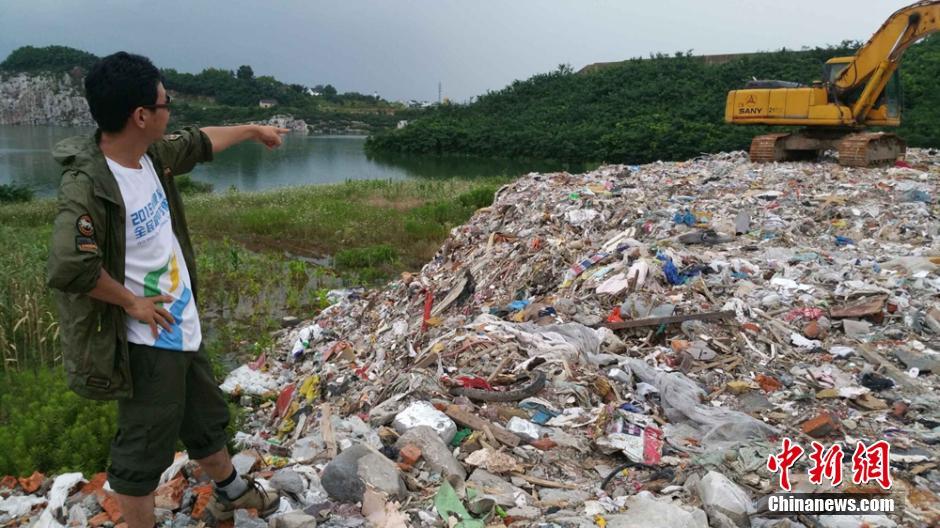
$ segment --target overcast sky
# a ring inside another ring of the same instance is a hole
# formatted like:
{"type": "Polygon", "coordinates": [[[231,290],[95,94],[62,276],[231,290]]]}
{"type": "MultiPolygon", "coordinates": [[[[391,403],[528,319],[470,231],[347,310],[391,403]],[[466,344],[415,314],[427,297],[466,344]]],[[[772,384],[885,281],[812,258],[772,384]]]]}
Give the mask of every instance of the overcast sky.
{"type": "Polygon", "coordinates": [[[445,97],[461,101],[566,63],[577,69],[591,63],[622,60],[651,53],[693,50],[697,54],[735,53],[834,44],[846,39],[867,40],[892,12],[913,0],[496,0],[278,0],[265,2],[241,0],[0,0],[0,59],[19,46],[67,45],[103,55],[122,49],[147,55],[159,66],[195,73],[208,66],[236,69],[241,64],[250,64],[257,75],[272,75],[282,81],[309,85],[332,83],[339,91],[377,92],[388,100],[436,100],[439,81],[445,97]]]}

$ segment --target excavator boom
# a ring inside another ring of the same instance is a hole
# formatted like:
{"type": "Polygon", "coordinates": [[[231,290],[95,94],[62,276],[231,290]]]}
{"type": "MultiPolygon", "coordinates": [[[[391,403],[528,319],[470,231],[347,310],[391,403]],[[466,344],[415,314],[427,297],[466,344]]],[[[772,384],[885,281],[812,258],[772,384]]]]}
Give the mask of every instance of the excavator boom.
{"type": "Polygon", "coordinates": [[[864,126],[899,126],[900,116],[897,70],[904,52],[914,43],[940,29],[940,0],[919,1],[893,13],[862,47],[851,57],[832,58],[827,63],[827,77],[809,87],[781,81],[757,81],[740,90],[730,91],[726,104],[725,119],[728,123],[792,126],[804,126],[802,132],[769,134],[753,139],[750,155],[754,161],[780,161],[790,159],[811,159],[827,148],[839,150],[842,164],[858,166],[893,161],[905,150],[905,143],[893,134],[863,132],[864,126]]]}

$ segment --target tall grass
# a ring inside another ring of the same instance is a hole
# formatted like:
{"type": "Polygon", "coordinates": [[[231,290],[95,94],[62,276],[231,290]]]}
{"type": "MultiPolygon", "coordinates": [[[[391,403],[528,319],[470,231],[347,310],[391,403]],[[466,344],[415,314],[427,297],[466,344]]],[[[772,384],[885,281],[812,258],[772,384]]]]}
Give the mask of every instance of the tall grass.
{"type": "MultiPolygon", "coordinates": [[[[187,215],[196,246],[200,284],[199,308],[207,323],[210,337],[222,342],[206,343],[223,353],[274,328],[280,315],[310,316],[321,306],[323,289],[344,284],[372,284],[406,269],[417,269],[432,257],[451,228],[467,220],[475,209],[489,204],[501,179],[402,181],[361,181],[330,185],[301,187],[257,193],[232,192],[216,195],[187,195],[187,215]],[[313,263],[312,257],[335,257],[336,269],[326,269],[313,263]]],[[[55,208],[53,200],[38,200],[34,202],[0,205],[0,239],[5,243],[0,255],[0,355],[3,371],[18,371],[30,366],[53,367],[61,364],[56,313],[50,291],[45,285],[46,262],[55,208]]]]}
{"type": "MultiPolygon", "coordinates": [[[[19,215],[0,216],[0,240],[4,241],[5,250],[0,251],[0,356],[4,373],[19,370],[29,366],[53,366],[61,363],[61,357],[58,351],[58,326],[51,294],[45,285],[45,264],[51,225],[45,224],[24,225],[33,214],[24,214],[22,220],[19,215]]],[[[24,204],[5,207],[1,209],[16,209],[28,213],[33,213],[42,206],[24,204]]]]}

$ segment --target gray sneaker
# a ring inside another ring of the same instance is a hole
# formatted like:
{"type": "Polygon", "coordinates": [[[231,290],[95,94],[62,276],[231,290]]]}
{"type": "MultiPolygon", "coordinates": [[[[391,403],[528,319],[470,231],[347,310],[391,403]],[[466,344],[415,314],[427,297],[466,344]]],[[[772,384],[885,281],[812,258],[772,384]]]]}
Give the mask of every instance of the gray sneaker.
{"type": "Polygon", "coordinates": [[[233,518],[236,509],[254,509],[258,511],[259,517],[265,517],[276,511],[279,505],[279,494],[275,491],[268,491],[251,477],[244,477],[248,485],[248,489],[240,496],[233,500],[228,499],[224,494],[216,490],[213,497],[205,508],[218,521],[225,521],[233,518]]]}

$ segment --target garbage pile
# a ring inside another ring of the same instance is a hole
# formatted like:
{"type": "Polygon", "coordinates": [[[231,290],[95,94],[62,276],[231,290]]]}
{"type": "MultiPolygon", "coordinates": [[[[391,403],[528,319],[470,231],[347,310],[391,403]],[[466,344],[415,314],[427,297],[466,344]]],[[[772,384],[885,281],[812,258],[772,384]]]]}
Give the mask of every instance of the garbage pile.
{"type": "MultiPolygon", "coordinates": [[[[940,441],[940,250],[937,193],[940,153],[913,149],[897,167],[864,169],[842,167],[833,161],[752,165],[743,153],[721,153],[685,162],[603,167],[585,174],[530,174],[498,190],[493,204],[456,229],[421,273],[406,273],[380,290],[331,291],[333,304],[314,319],[280,331],[278,352],[232,371],[221,387],[247,409],[235,466],[281,492],[281,506],[269,526],[626,527],[861,527],[925,526],[940,523],[940,472],[935,445],[940,441]],[[894,514],[773,516],[768,508],[768,495],[783,492],[784,475],[792,492],[836,492],[894,499],[894,514]],[[876,462],[853,451],[882,440],[890,444],[888,475],[867,471],[858,482],[859,464],[876,462]],[[811,445],[839,446],[846,455],[814,478],[811,445]],[[788,443],[802,445],[806,453],[780,468],[788,443]]],[[[81,495],[38,499],[19,490],[0,502],[0,523],[26,512],[67,523],[81,495]]],[[[182,457],[164,476],[189,494],[168,507],[163,526],[199,521],[200,474],[182,457]]],[[[239,512],[235,526],[265,526],[249,512],[239,512]]]]}

